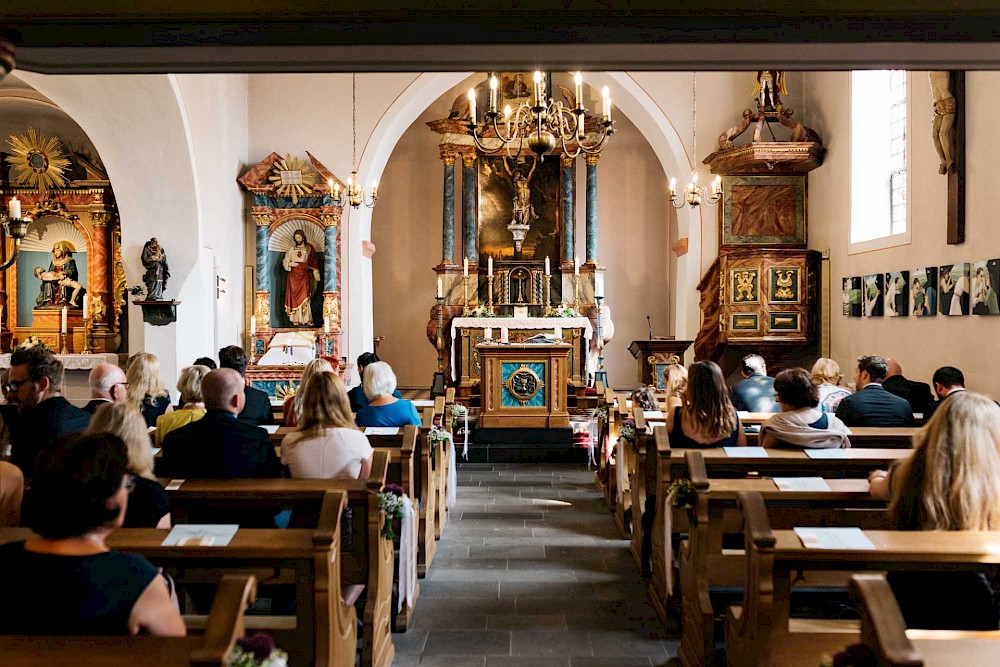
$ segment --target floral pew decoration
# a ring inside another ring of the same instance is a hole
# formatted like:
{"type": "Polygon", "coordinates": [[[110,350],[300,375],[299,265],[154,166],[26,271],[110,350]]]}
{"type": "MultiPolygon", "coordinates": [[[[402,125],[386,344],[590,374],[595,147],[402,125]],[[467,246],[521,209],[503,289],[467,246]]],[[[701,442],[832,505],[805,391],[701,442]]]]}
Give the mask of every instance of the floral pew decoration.
{"type": "MultiPolygon", "coordinates": [[[[427,437],[432,445],[431,452],[436,452],[439,443],[446,442],[446,451],[448,452],[447,487],[446,506],[448,510],[453,509],[457,502],[457,483],[456,454],[452,434],[443,428],[436,426],[432,426],[427,437]]],[[[467,458],[467,453],[463,451],[463,455],[467,458]]]]}
{"type": "Polygon", "coordinates": [[[402,487],[395,484],[386,484],[378,494],[379,506],[386,516],[385,524],[381,532],[382,537],[388,540],[395,540],[396,536],[394,527],[397,519],[400,523],[399,546],[399,572],[397,613],[402,612],[404,604],[411,609],[416,596],[418,547],[417,534],[417,519],[413,501],[406,496],[402,487]]]}

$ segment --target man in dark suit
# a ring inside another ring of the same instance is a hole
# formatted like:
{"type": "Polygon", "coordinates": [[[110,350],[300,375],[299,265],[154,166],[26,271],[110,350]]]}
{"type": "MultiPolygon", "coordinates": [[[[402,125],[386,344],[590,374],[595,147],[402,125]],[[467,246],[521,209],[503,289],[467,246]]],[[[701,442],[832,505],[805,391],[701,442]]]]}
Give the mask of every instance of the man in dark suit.
{"type": "Polygon", "coordinates": [[[761,356],[754,354],[745,356],[742,360],[741,374],[744,379],[732,387],[731,396],[734,406],[738,411],[761,412],[780,412],[780,407],[777,403],[774,390],[774,378],[768,377],[765,361],[761,356]]]}
{"type": "Polygon", "coordinates": [[[881,384],[885,379],[888,371],[886,360],[878,355],[868,355],[859,358],[854,380],[857,389],[856,393],[846,397],[841,401],[836,411],[836,416],[848,426],[913,426],[913,418],[911,406],[907,401],[885,390],[881,384]]]}
{"type": "Polygon", "coordinates": [[[128,383],[124,371],[118,366],[106,363],[102,363],[94,367],[89,374],[88,380],[91,392],[91,400],[82,408],[91,416],[100,407],[106,403],[120,403],[126,400],[128,383]]]}
{"type": "Polygon", "coordinates": [[[66,436],[84,431],[89,424],[90,415],[69,403],[61,394],[64,377],[64,365],[49,351],[35,348],[13,352],[7,383],[3,387],[6,400],[18,409],[19,417],[11,427],[11,461],[20,468],[26,477],[34,477],[36,460],[40,451],[58,446],[66,436]]]}
{"type": "Polygon", "coordinates": [[[886,358],[888,373],[882,385],[885,390],[908,401],[913,413],[925,413],[929,405],[933,400],[929,384],[909,380],[903,376],[901,366],[898,362],[890,358],[886,358]]]}
{"type": "MultiPolygon", "coordinates": [[[[257,426],[274,424],[273,412],[268,393],[246,385],[245,390],[245,405],[237,418],[242,421],[257,426]]],[[[248,359],[244,350],[238,346],[229,346],[219,350],[219,361],[221,369],[231,369],[237,372],[241,377],[245,376],[248,359]]]]}
{"type": "Polygon", "coordinates": [[[932,378],[934,392],[938,399],[936,402],[930,403],[924,413],[924,422],[929,421],[937,409],[946,398],[955,393],[966,390],[964,375],[959,369],[945,366],[936,370],[932,378]]]}

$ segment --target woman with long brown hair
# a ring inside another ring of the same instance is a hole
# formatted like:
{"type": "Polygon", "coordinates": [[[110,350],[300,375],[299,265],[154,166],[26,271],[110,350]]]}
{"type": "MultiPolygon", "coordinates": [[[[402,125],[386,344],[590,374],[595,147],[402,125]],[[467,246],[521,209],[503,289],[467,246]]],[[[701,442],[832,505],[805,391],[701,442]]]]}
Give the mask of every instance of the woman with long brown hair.
{"type": "Polygon", "coordinates": [[[303,390],[307,383],[315,374],[323,372],[333,372],[334,370],[330,362],[321,357],[312,360],[308,363],[304,367],[297,391],[286,399],[283,405],[283,417],[285,426],[296,427],[302,410],[302,404],[303,390]]]}
{"type": "Polygon", "coordinates": [[[689,368],[687,384],[682,401],[682,406],[667,414],[667,427],[672,448],[696,448],[734,446],[746,446],[746,438],[735,409],[730,400],[728,390],[720,367],[712,361],[694,362],[689,368]]]}

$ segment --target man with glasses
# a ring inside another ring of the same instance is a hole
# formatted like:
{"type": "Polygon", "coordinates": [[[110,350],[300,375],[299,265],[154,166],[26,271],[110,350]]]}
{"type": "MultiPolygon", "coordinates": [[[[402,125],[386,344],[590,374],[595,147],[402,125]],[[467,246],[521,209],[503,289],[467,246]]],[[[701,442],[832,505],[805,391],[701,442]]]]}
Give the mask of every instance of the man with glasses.
{"type": "Polygon", "coordinates": [[[126,399],[128,383],[124,371],[116,365],[105,363],[94,366],[89,375],[89,384],[91,392],[91,400],[82,409],[91,416],[102,405],[106,403],[123,403],[126,399]]]}
{"type": "Polygon", "coordinates": [[[26,477],[34,476],[35,462],[38,452],[58,445],[65,436],[84,431],[89,423],[90,415],[69,403],[61,394],[64,377],[64,368],[62,363],[49,351],[34,348],[13,352],[7,383],[3,387],[6,400],[18,409],[19,417],[11,429],[11,461],[20,468],[26,477]]]}

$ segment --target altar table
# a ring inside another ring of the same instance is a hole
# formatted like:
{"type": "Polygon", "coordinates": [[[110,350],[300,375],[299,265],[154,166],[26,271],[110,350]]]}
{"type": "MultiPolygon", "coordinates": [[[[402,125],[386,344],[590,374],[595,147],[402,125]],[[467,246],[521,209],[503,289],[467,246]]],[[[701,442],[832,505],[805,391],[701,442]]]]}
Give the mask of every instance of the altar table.
{"type": "MultiPolygon", "coordinates": [[[[77,354],[55,355],[63,364],[65,371],[63,387],[63,396],[71,402],[84,404],[90,400],[89,375],[90,371],[99,364],[108,363],[119,366],[119,358],[117,354],[111,353],[99,353],[97,354],[77,354]]],[[[11,354],[0,354],[0,370],[10,369],[11,354]]]]}

